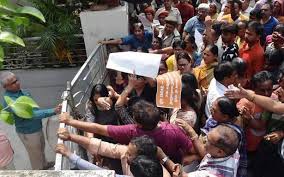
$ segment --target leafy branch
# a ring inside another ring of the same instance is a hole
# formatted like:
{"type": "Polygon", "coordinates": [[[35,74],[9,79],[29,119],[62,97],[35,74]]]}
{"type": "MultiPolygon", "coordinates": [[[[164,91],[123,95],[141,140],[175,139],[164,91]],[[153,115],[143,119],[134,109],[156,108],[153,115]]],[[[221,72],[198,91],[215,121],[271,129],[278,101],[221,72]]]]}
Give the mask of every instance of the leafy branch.
{"type": "Polygon", "coordinates": [[[27,96],[22,96],[14,100],[7,96],[4,96],[4,98],[7,104],[7,107],[3,108],[2,104],[1,106],[0,104],[0,120],[1,120],[8,124],[13,125],[15,122],[13,117],[13,113],[19,117],[25,119],[31,119],[33,116],[33,108],[37,108],[39,107],[33,99],[27,96]],[[6,110],[10,109],[14,112],[12,113],[6,110]]]}
{"type": "MultiPolygon", "coordinates": [[[[23,25],[24,27],[29,25],[29,18],[34,18],[39,20],[44,23],[45,19],[42,13],[37,9],[33,7],[27,6],[20,7],[13,4],[8,0],[0,0],[0,44],[13,44],[19,45],[23,47],[25,47],[24,41],[16,34],[23,25]]],[[[4,51],[2,46],[0,45],[0,64],[1,66],[4,60],[4,51]]]]}

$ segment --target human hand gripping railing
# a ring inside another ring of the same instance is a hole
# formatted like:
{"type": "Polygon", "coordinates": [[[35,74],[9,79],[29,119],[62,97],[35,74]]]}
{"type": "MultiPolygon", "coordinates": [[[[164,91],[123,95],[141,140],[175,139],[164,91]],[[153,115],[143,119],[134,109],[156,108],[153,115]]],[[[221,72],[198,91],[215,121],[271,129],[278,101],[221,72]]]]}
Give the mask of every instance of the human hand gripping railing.
{"type": "MultiPolygon", "coordinates": [[[[103,83],[107,77],[106,63],[108,52],[104,45],[97,45],[82,67],[79,70],[73,79],[72,82],[67,85],[67,90],[63,92],[62,99],[63,99],[62,106],[62,112],[69,112],[74,109],[74,108],[80,112],[84,110],[79,110],[79,106],[86,102],[88,98],[90,90],[94,84],[99,83],[103,83]]],[[[67,159],[63,159],[61,154],[56,154],[55,169],[56,170],[70,169],[67,159]]],[[[73,132],[77,135],[76,129],[69,127],[69,131],[73,132]]],[[[60,123],[60,128],[64,128],[66,124],[60,123]]],[[[69,142],[64,142],[69,144],[69,149],[73,144],[69,142]]],[[[59,139],[57,143],[62,143],[63,141],[59,139]]]]}
{"type": "MultiPolygon", "coordinates": [[[[63,99],[61,113],[68,112],[70,112],[71,107],[72,107],[73,103],[73,99],[71,93],[71,85],[69,81],[67,83],[67,90],[63,92],[62,99],[63,99]],[[72,105],[68,105],[71,104],[72,104],[72,105]]],[[[61,170],[62,170],[62,167],[66,165],[63,164],[63,156],[57,152],[55,161],[55,165],[54,167],[56,171],[61,170]]],[[[59,126],[59,128],[65,128],[66,125],[64,123],[60,123],[59,126]]],[[[62,144],[63,142],[64,141],[58,138],[58,144],[62,144]]],[[[71,144],[68,145],[71,146],[71,144]]]]}

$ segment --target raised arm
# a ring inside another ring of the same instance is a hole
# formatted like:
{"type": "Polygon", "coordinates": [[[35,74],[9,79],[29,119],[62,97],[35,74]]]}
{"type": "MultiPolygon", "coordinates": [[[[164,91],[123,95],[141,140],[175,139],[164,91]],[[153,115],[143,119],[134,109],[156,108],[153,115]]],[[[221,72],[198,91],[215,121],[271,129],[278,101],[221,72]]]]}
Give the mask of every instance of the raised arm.
{"type": "Polygon", "coordinates": [[[244,89],[240,86],[239,85],[239,89],[230,90],[226,91],[225,95],[229,98],[231,99],[235,99],[246,98],[252,102],[256,104],[269,111],[273,112],[277,114],[284,114],[284,104],[280,102],[278,102],[268,97],[255,94],[253,91],[244,89]]]}
{"type": "Polygon", "coordinates": [[[65,128],[59,128],[57,133],[59,138],[65,141],[71,141],[80,145],[85,149],[87,149],[90,145],[91,138],[79,135],[73,134],[72,134],[65,128]]]}
{"type": "Polygon", "coordinates": [[[73,119],[69,114],[70,113],[62,113],[59,117],[59,121],[62,123],[64,123],[73,127],[77,128],[86,132],[94,133],[100,135],[109,137],[109,135],[107,129],[107,125],[103,125],[95,123],[86,122],[73,119]]]}
{"type": "Polygon", "coordinates": [[[195,151],[197,151],[197,152],[201,158],[201,159],[206,155],[206,151],[204,145],[199,139],[198,135],[191,126],[184,121],[185,120],[180,119],[176,119],[176,124],[182,128],[186,133],[191,140],[195,151]]]}
{"type": "Polygon", "coordinates": [[[94,138],[90,138],[83,136],[78,135],[69,133],[67,129],[63,128],[60,128],[58,131],[58,137],[65,141],[71,141],[80,145],[92,154],[95,155],[99,155],[111,158],[120,159],[127,150],[127,146],[110,143],[103,141],[100,139],[94,138]]]}
{"type": "Polygon", "coordinates": [[[103,41],[99,41],[99,43],[109,45],[119,45],[123,43],[122,39],[112,39],[114,40],[103,41]]]}

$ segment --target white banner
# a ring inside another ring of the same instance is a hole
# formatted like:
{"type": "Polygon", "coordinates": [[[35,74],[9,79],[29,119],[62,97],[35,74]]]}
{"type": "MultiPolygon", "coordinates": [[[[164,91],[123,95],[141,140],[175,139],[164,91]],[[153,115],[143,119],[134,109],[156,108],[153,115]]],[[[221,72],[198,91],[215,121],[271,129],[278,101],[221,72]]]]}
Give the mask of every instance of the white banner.
{"type": "Polygon", "coordinates": [[[154,78],[158,75],[158,73],[160,62],[162,55],[158,54],[154,54],[137,52],[133,52],[129,51],[130,52],[123,52],[111,53],[109,56],[106,68],[132,74],[134,70],[136,75],[154,78]]]}

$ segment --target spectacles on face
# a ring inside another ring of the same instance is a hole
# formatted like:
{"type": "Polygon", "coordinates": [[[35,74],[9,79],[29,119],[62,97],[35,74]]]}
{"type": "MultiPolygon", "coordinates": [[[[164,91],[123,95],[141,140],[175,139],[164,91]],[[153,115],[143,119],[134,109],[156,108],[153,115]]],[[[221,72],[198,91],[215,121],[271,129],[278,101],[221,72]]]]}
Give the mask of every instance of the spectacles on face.
{"type": "Polygon", "coordinates": [[[12,82],[8,84],[7,85],[7,86],[11,86],[15,84],[20,80],[18,78],[16,79],[12,82]]]}
{"type": "Polygon", "coordinates": [[[186,67],[189,63],[185,64],[178,64],[179,67],[186,67]]]}

